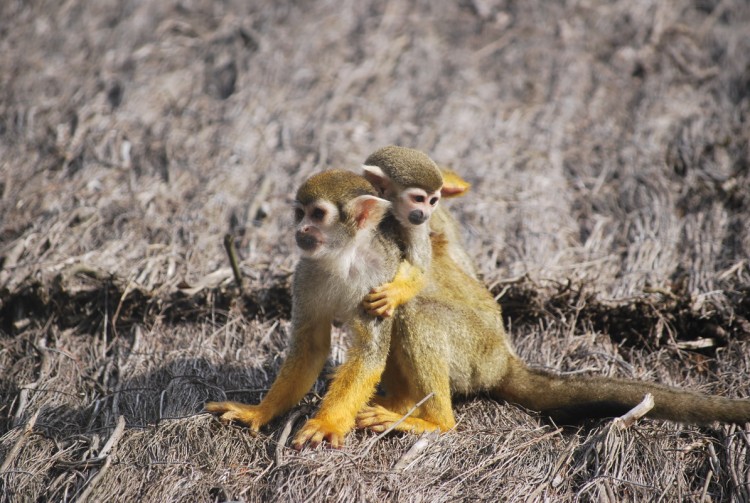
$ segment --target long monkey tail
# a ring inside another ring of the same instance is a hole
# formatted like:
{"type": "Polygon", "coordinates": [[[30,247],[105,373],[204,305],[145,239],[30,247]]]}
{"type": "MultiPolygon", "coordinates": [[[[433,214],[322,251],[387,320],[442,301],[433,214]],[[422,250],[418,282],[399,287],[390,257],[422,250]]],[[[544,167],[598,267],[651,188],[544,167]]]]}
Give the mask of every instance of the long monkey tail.
{"type": "Polygon", "coordinates": [[[623,414],[641,402],[646,392],[654,396],[654,407],[646,416],[693,424],[705,424],[715,421],[743,424],[750,421],[750,399],[730,399],[651,383],[600,377],[565,376],[528,368],[521,360],[512,360],[510,364],[510,371],[502,383],[492,391],[495,397],[548,415],[562,423],[569,423],[588,418],[615,417],[623,414]]]}

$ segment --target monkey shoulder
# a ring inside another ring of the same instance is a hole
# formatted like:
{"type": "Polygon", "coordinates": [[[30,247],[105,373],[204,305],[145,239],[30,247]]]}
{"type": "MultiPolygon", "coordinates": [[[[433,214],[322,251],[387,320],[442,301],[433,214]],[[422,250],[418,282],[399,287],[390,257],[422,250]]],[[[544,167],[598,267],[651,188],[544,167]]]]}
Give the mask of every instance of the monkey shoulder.
{"type": "Polygon", "coordinates": [[[386,253],[404,255],[408,244],[405,238],[402,226],[393,215],[389,214],[380,222],[376,235],[376,239],[380,240],[380,246],[387,250],[386,253]]]}

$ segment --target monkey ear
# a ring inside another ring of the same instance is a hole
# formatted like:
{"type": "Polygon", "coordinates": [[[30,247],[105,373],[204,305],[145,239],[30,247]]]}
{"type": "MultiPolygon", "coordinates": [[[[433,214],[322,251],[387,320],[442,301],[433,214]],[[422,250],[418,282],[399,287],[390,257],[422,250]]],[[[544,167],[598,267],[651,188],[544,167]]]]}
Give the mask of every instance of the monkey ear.
{"type": "Polygon", "coordinates": [[[377,226],[391,207],[391,203],[384,199],[369,195],[362,195],[351,200],[347,205],[347,212],[355,222],[358,229],[370,228],[377,226]]]}
{"type": "Polygon", "coordinates": [[[384,194],[394,187],[394,185],[392,181],[383,171],[380,167],[372,165],[362,165],[364,177],[378,190],[380,194],[384,194]]]}
{"type": "Polygon", "coordinates": [[[443,167],[441,171],[443,177],[444,183],[441,189],[441,196],[445,198],[459,197],[464,195],[470,188],[471,184],[465,180],[453,170],[443,167]]]}

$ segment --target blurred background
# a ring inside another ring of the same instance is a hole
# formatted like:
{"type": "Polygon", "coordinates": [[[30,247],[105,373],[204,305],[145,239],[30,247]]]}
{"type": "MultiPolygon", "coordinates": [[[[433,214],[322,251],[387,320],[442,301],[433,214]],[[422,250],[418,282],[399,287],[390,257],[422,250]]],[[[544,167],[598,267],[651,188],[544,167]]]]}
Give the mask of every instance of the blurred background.
{"type": "Polygon", "coordinates": [[[195,279],[216,269],[224,260],[220,237],[228,230],[241,236],[240,254],[249,266],[264,263],[290,268],[294,262],[288,202],[299,182],[312,173],[330,167],[357,169],[367,155],[381,145],[397,144],[425,150],[440,164],[454,167],[474,185],[471,194],[453,206],[464,227],[469,248],[488,283],[528,273],[537,278],[590,279],[606,297],[619,298],[639,293],[648,285],[670,289],[675,282],[692,293],[711,297],[732,278],[748,283],[750,248],[749,142],[750,70],[750,8],[745,1],[519,2],[484,0],[456,2],[195,2],[4,2],[2,8],[0,126],[2,286],[11,290],[31,275],[52,273],[78,262],[132,279],[149,288],[195,279]]]}

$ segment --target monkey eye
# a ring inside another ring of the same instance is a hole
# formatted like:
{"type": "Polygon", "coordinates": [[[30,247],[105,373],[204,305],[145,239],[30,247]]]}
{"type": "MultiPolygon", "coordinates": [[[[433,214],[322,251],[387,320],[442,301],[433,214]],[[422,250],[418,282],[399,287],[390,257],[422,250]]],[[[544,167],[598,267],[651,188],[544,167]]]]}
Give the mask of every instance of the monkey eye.
{"type": "Polygon", "coordinates": [[[294,210],[294,218],[297,223],[301,221],[304,217],[304,211],[302,208],[296,207],[294,210]]]}
{"type": "Polygon", "coordinates": [[[320,208],[316,208],[312,211],[311,216],[311,218],[316,221],[321,221],[325,218],[326,214],[325,210],[324,210],[320,208]]]}
{"type": "Polygon", "coordinates": [[[425,202],[426,199],[425,196],[421,195],[414,195],[413,198],[414,202],[421,203],[425,202]]]}
{"type": "Polygon", "coordinates": [[[429,202],[431,206],[435,206],[437,203],[439,199],[438,197],[432,197],[429,202]]]}

